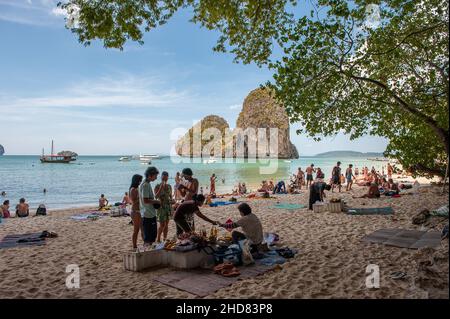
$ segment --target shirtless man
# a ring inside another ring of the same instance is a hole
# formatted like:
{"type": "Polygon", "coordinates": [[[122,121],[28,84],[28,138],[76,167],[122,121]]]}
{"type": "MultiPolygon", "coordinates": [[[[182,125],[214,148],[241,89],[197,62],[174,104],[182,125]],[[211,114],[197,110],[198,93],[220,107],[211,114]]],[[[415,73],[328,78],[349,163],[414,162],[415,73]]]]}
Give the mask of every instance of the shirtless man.
{"type": "Polygon", "coordinates": [[[352,197],[355,198],[379,198],[380,196],[379,187],[378,189],[378,184],[374,183],[372,183],[369,188],[368,191],[368,193],[363,195],[364,196],[358,197],[352,197]]]}
{"type": "Polygon", "coordinates": [[[19,217],[25,217],[29,216],[29,206],[26,202],[25,198],[21,198],[18,205],[16,207],[16,216],[19,217]]]}
{"type": "Polygon", "coordinates": [[[313,180],[313,173],[315,172],[314,165],[315,164],[311,164],[310,166],[306,168],[306,188],[312,184],[313,180]]]}

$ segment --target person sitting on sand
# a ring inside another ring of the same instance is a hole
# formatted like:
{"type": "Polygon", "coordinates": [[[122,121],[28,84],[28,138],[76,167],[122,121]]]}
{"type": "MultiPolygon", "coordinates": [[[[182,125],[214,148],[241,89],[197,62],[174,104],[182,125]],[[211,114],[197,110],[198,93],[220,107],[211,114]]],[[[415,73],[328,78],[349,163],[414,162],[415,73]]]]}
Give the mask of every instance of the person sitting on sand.
{"type": "Polygon", "coordinates": [[[266,190],[270,191],[273,191],[275,187],[273,180],[270,180],[268,185],[268,189],[266,190]]]}
{"type": "Polygon", "coordinates": [[[267,182],[268,181],[263,180],[265,181],[262,181],[261,187],[256,191],[260,192],[267,192],[269,190],[269,186],[267,182]]]}
{"type": "Polygon", "coordinates": [[[309,209],[312,210],[313,208],[313,204],[317,202],[317,201],[322,202],[326,196],[324,192],[326,190],[328,191],[332,189],[331,185],[324,183],[326,182],[320,181],[315,181],[310,185],[309,192],[309,209]]]}
{"type": "Polygon", "coordinates": [[[243,232],[233,230],[232,235],[233,242],[237,244],[242,240],[247,239],[250,241],[251,253],[258,251],[257,247],[262,244],[263,240],[263,228],[261,222],[257,216],[253,214],[250,206],[246,203],[241,203],[238,207],[241,217],[238,221],[231,224],[220,224],[220,228],[221,227],[229,229],[233,229],[241,227],[243,232]]]}
{"type": "Polygon", "coordinates": [[[199,188],[199,183],[197,179],[193,177],[193,172],[190,168],[186,168],[182,170],[182,180],[179,186],[179,189],[181,193],[184,198],[184,200],[192,200],[194,195],[198,194],[199,188]]]}
{"type": "Polygon", "coordinates": [[[389,196],[398,195],[400,191],[399,185],[393,181],[392,177],[391,179],[388,180],[389,187],[389,191],[384,193],[386,194],[384,195],[389,196]]]}
{"type": "Polygon", "coordinates": [[[130,197],[128,192],[125,192],[124,196],[122,200],[122,205],[127,206],[127,205],[131,205],[132,203],[132,201],[130,197]]]}
{"type": "Polygon", "coordinates": [[[101,194],[100,198],[99,199],[99,210],[103,209],[107,207],[109,203],[108,199],[106,198],[104,194],[101,194]]]}
{"type": "Polygon", "coordinates": [[[157,235],[157,242],[161,242],[161,235],[163,235],[164,242],[167,238],[169,221],[172,216],[172,205],[174,202],[172,198],[172,189],[170,184],[168,184],[168,180],[169,176],[168,172],[164,171],[161,175],[161,183],[155,186],[155,197],[161,201],[161,207],[157,211],[157,217],[159,224],[157,235]]]}
{"type": "Polygon", "coordinates": [[[352,197],[355,198],[378,198],[380,197],[380,193],[378,185],[379,184],[373,183],[369,186],[368,193],[363,195],[360,197],[352,197]]]}
{"type": "Polygon", "coordinates": [[[3,218],[9,218],[11,217],[9,209],[10,205],[10,201],[6,199],[0,207],[0,216],[3,218]]]}
{"type": "Polygon", "coordinates": [[[131,185],[129,189],[130,198],[131,202],[131,216],[133,227],[132,241],[133,249],[137,249],[137,238],[140,231],[141,233],[142,241],[144,238],[142,228],[142,219],[140,211],[139,192],[139,186],[141,183],[143,178],[141,175],[135,174],[132,178],[131,185]]]}
{"type": "Polygon", "coordinates": [[[383,177],[381,182],[381,186],[384,190],[385,191],[391,190],[390,189],[390,185],[386,179],[386,178],[383,177]]]}
{"type": "Polygon", "coordinates": [[[244,183],[242,183],[240,193],[242,194],[246,194],[247,192],[246,184],[244,183]]]}
{"type": "Polygon", "coordinates": [[[174,221],[176,224],[176,232],[178,236],[184,232],[189,233],[195,231],[194,214],[206,221],[214,225],[218,225],[218,222],[212,220],[207,217],[201,213],[199,209],[203,204],[205,200],[205,196],[195,194],[192,199],[185,201],[178,206],[174,214],[174,221]]]}
{"type": "Polygon", "coordinates": [[[273,194],[285,194],[287,193],[286,188],[285,182],[283,181],[279,181],[273,190],[273,194]]]}
{"type": "Polygon", "coordinates": [[[29,206],[26,202],[25,198],[21,198],[18,205],[16,205],[16,216],[19,217],[28,217],[29,215],[29,206]]]}

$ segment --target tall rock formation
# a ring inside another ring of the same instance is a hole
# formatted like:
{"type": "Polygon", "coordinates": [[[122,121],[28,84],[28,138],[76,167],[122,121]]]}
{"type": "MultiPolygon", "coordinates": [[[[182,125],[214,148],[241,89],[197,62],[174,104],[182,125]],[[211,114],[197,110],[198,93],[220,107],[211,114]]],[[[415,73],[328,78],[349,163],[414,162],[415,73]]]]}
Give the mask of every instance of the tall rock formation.
{"type": "Polygon", "coordinates": [[[220,157],[219,149],[221,144],[222,152],[222,157],[226,156],[239,157],[265,157],[267,156],[287,159],[299,157],[296,147],[290,142],[289,119],[283,106],[272,97],[269,89],[264,89],[260,88],[251,91],[244,101],[243,106],[236,123],[236,128],[231,132],[228,123],[221,117],[214,115],[207,116],[197,123],[181,138],[177,142],[175,147],[178,155],[196,157],[201,157],[203,149],[204,156],[208,156],[213,153],[211,150],[211,141],[215,139],[209,136],[203,136],[200,148],[200,143],[193,144],[193,135],[208,132],[207,128],[216,128],[220,133],[220,138],[215,137],[217,141],[214,148],[214,155],[220,157]],[[262,129],[266,134],[266,143],[258,144],[258,130],[260,135],[262,129]],[[270,128],[278,128],[277,136],[270,136],[270,128]],[[274,137],[278,139],[277,144],[269,140],[274,137]],[[244,134],[254,130],[255,134],[244,134]],[[275,152],[274,144],[278,147],[275,152]]]}

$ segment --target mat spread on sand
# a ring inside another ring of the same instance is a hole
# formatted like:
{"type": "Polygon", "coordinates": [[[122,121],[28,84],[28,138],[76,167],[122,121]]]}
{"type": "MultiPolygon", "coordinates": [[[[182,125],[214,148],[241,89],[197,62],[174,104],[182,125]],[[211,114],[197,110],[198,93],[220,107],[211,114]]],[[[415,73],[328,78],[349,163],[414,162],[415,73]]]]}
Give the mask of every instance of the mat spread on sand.
{"type": "Polygon", "coordinates": [[[106,216],[102,213],[98,212],[94,211],[96,212],[89,212],[76,215],[70,216],[71,219],[76,220],[81,220],[96,219],[106,216]]]}
{"type": "Polygon", "coordinates": [[[237,204],[237,202],[235,201],[218,201],[216,202],[210,203],[209,206],[212,207],[224,206],[226,205],[237,204]]]}
{"type": "Polygon", "coordinates": [[[441,240],[441,236],[440,232],[434,231],[428,231],[430,232],[413,230],[397,229],[380,229],[362,238],[362,241],[367,242],[384,244],[389,246],[393,246],[414,249],[425,247],[437,248],[440,244],[441,240]]]}
{"type": "Polygon", "coordinates": [[[347,214],[350,215],[390,215],[394,213],[392,207],[382,207],[380,208],[349,208],[347,214]]]}
{"type": "Polygon", "coordinates": [[[26,246],[36,246],[45,245],[46,241],[45,242],[45,238],[40,238],[41,234],[42,236],[42,231],[38,233],[32,233],[22,234],[8,235],[4,237],[0,243],[0,249],[19,247],[26,246]]]}
{"type": "Polygon", "coordinates": [[[240,276],[236,277],[224,277],[217,274],[214,274],[212,270],[197,269],[186,271],[172,271],[153,280],[158,282],[177,289],[182,290],[200,297],[205,297],[217,291],[222,288],[226,287],[241,279],[245,279],[258,276],[272,269],[272,267],[261,265],[252,265],[254,266],[240,267],[239,266],[240,276]]]}
{"type": "Polygon", "coordinates": [[[301,204],[283,203],[277,203],[279,204],[275,204],[269,208],[284,209],[292,210],[305,208],[306,206],[301,204]]]}

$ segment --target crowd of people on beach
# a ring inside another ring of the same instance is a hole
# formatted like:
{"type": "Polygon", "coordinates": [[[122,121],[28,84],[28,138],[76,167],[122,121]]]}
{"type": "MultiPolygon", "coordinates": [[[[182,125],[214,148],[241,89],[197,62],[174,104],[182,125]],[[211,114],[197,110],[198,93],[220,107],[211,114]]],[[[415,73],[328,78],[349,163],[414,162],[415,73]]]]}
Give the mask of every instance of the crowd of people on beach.
{"type": "MultiPolygon", "coordinates": [[[[194,233],[195,229],[194,215],[211,224],[230,229],[241,227],[243,232],[234,230],[231,237],[236,241],[247,238],[251,243],[251,247],[256,247],[263,242],[262,224],[256,215],[252,213],[251,207],[246,203],[242,203],[237,207],[241,217],[238,221],[231,223],[222,222],[208,218],[199,210],[205,202],[216,196],[215,191],[215,185],[217,178],[213,173],[210,179],[209,193],[206,198],[201,192],[198,179],[194,177],[193,171],[189,168],[184,169],[176,174],[174,188],[169,183],[169,173],[164,170],[161,174],[160,181],[156,182],[160,173],[156,167],[148,167],[143,177],[139,174],[133,175],[129,191],[125,194],[123,202],[131,205],[131,215],[133,227],[132,242],[133,249],[137,249],[139,232],[145,245],[167,241],[169,224],[172,219],[175,224],[177,236],[194,233]]],[[[107,200],[100,203],[107,205],[107,200]]]]}

